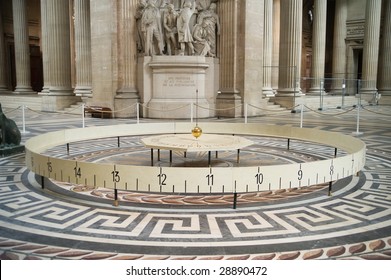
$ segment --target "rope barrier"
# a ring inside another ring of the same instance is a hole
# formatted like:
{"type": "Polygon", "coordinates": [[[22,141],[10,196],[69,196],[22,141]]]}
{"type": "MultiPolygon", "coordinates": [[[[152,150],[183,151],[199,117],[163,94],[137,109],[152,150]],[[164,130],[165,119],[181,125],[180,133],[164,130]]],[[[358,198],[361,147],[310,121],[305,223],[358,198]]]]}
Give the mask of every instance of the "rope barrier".
{"type": "Polygon", "coordinates": [[[386,114],[378,112],[373,111],[366,108],[368,106],[362,106],[363,109],[367,111],[375,114],[387,116],[391,116],[391,114],[386,114]]]}
{"type": "MultiPolygon", "coordinates": [[[[190,103],[176,108],[168,109],[158,109],[150,107],[140,103],[135,103],[125,108],[118,110],[113,111],[97,110],[93,108],[86,106],[90,112],[99,113],[114,113],[123,111],[131,108],[139,104],[146,109],[164,112],[168,112],[177,110],[185,108],[193,105],[199,108],[211,111],[219,111],[230,110],[238,108],[243,106],[243,104],[226,108],[222,108],[218,109],[214,108],[209,108],[196,104],[192,104],[190,103]]],[[[313,109],[306,105],[303,106],[310,111],[320,115],[327,116],[337,116],[341,115],[346,114],[356,109],[356,106],[344,111],[339,113],[324,113],[317,110],[313,109]]],[[[256,106],[251,104],[247,104],[247,105],[259,110],[275,113],[281,115],[281,113],[288,112],[300,106],[300,104],[292,107],[278,110],[273,110],[256,106]]],[[[391,114],[388,114],[368,109],[368,106],[360,106],[366,111],[374,114],[386,116],[391,116],[391,114]]],[[[83,105],[78,106],[66,112],[50,112],[52,114],[56,114],[65,115],[69,113],[80,109],[83,105]]],[[[29,110],[37,114],[44,115],[49,112],[44,112],[35,110],[25,106],[29,110]]],[[[9,114],[18,110],[22,108],[22,106],[4,112],[4,114],[9,114]]],[[[377,107],[390,107],[391,105],[377,105],[377,107]]],[[[277,114],[262,114],[262,116],[272,116],[277,114]]]]}
{"type": "Polygon", "coordinates": [[[350,109],[340,113],[322,113],[309,107],[306,105],[303,106],[307,108],[307,109],[320,115],[329,116],[336,116],[345,114],[350,112],[354,110],[356,108],[354,107],[353,107],[350,109]]]}
{"type": "Polygon", "coordinates": [[[285,109],[283,108],[278,110],[274,110],[258,107],[251,104],[249,104],[247,105],[256,109],[257,109],[264,111],[277,112],[284,112],[288,110],[291,110],[287,108],[285,109]]]}
{"type": "Polygon", "coordinates": [[[150,107],[147,106],[143,104],[139,104],[143,107],[147,109],[152,110],[163,112],[173,111],[177,110],[182,109],[189,106],[191,104],[187,104],[183,106],[171,109],[157,109],[150,107]]]}
{"type": "Polygon", "coordinates": [[[20,109],[22,106],[19,106],[19,107],[12,109],[8,111],[4,112],[4,114],[8,114],[20,109]]]}
{"type": "Polygon", "coordinates": [[[217,109],[216,108],[214,109],[209,108],[194,104],[196,105],[194,106],[196,106],[202,109],[213,111],[219,111],[230,110],[238,108],[242,106],[243,105],[240,105],[232,107],[227,108],[217,109]]]}

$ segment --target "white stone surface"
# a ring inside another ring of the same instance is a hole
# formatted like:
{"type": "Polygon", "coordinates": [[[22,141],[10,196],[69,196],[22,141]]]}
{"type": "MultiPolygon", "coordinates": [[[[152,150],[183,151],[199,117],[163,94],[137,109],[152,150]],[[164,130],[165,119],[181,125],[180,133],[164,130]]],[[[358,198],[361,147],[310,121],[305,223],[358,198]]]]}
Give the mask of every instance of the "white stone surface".
{"type": "Polygon", "coordinates": [[[208,134],[202,134],[199,138],[195,138],[191,133],[187,134],[168,134],[149,137],[141,139],[142,143],[149,148],[170,150],[192,152],[219,151],[224,151],[241,149],[245,147],[249,146],[253,144],[253,142],[243,137],[230,135],[208,134]]]}

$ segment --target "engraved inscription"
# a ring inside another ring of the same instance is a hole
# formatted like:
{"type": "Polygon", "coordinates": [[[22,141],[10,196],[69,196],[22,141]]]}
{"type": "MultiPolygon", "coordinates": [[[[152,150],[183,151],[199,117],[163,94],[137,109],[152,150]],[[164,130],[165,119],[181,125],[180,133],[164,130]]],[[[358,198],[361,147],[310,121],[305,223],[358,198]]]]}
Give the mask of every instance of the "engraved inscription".
{"type": "Polygon", "coordinates": [[[195,87],[196,85],[194,78],[190,76],[178,76],[176,77],[170,77],[166,78],[163,82],[163,87],[195,87]]]}

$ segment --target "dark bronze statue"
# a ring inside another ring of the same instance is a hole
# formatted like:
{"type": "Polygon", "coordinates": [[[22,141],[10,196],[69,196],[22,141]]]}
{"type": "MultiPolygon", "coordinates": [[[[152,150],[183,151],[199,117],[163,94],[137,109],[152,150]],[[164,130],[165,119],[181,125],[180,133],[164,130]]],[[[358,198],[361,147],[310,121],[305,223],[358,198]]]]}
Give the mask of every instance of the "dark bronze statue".
{"type": "Polygon", "coordinates": [[[2,110],[1,103],[0,106],[0,131],[1,129],[0,138],[0,145],[1,147],[8,146],[16,146],[20,144],[21,140],[21,134],[16,124],[13,120],[8,119],[4,114],[2,110]]]}

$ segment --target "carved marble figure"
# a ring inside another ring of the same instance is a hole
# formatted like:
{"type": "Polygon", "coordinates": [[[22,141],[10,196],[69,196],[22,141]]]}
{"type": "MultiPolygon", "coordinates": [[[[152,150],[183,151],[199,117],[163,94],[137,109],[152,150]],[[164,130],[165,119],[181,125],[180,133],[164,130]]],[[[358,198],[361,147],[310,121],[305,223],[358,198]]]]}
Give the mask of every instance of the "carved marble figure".
{"type": "Polygon", "coordinates": [[[220,35],[220,26],[219,17],[216,12],[217,7],[215,3],[211,3],[208,9],[201,12],[198,17],[197,22],[197,23],[201,23],[204,21],[206,22],[207,36],[206,38],[210,46],[211,50],[210,51],[212,57],[216,56],[216,43],[217,39],[216,35],[220,35]]]}
{"type": "Polygon", "coordinates": [[[163,22],[165,39],[166,43],[167,54],[170,55],[175,55],[177,50],[177,41],[176,36],[178,32],[177,31],[177,19],[178,15],[174,8],[174,4],[168,4],[164,13],[164,20],[163,22]]]}
{"type": "Polygon", "coordinates": [[[207,39],[207,21],[205,20],[200,23],[196,24],[193,31],[194,46],[196,54],[196,55],[203,56],[210,56],[210,51],[211,49],[207,39]]]}
{"type": "Polygon", "coordinates": [[[147,0],[147,2],[142,15],[141,22],[142,31],[144,35],[145,49],[145,56],[151,56],[155,54],[155,44],[159,55],[163,55],[163,45],[162,34],[161,21],[160,10],[156,6],[156,1],[152,0],[147,0]]]}
{"type": "Polygon", "coordinates": [[[144,32],[143,34],[142,20],[141,20],[143,15],[146,4],[145,0],[140,0],[138,3],[136,11],[136,16],[135,14],[136,20],[137,36],[136,40],[138,53],[139,52],[143,52],[145,51],[144,32]]]}
{"type": "Polygon", "coordinates": [[[180,55],[184,55],[186,50],[186,46],[187,46],[187,50],[189,55],[194,55],[194,53],[193,40],[189,23],[192,16],[195,12],[195,8],[193,4],[188,0],[184,2],[183,7],[179,15],[177,20],[178,36],[178,41],[180,44],[180,55]]]}

